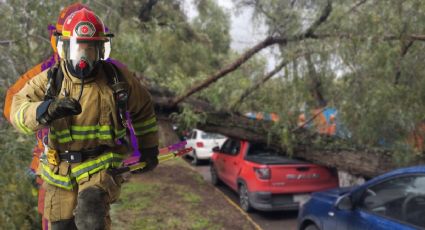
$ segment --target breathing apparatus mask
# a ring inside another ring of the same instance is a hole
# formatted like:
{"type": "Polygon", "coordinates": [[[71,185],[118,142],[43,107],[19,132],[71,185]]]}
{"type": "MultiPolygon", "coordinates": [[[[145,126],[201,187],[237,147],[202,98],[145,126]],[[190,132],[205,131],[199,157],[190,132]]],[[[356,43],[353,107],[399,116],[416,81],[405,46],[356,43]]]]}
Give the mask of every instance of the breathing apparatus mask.
{"type": "Polygon", "coordinates": [[[58,52],[61,58],[65,60],[67,67],[71,74],[80,79],[88,77],[94,73],[98,65],[100,60],[105,60],[109,57],[110,51],[110,40],[106,41],[89,41],[85,40],[79,41],[75,37],[68,40],[58,40],[58,52]]]}
{"type": "Polygon", "coordinates": [[[107,34],[103,22],[91,11],[84,8],[71,14],[65,19],[62,30],[62,33],[58,35],[58,40],[57,48],[60,58],[66,61],[67,68],[75,77],[84,78],[92,74],[100,60],[106,60],[109,56],[111,48],[110,43],[113,36],[112,34],[107,34]]]}

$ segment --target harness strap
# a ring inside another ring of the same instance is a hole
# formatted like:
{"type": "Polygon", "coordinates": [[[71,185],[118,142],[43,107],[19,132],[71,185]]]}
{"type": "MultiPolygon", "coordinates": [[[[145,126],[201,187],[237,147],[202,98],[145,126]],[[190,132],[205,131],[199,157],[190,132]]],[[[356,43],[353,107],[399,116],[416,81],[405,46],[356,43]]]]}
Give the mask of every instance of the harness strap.
{"type": "Polygon", "coordinates": [[[60,92],[62,85],[64,77],[64,75],[60,66],[57,62],[53,67],[48,70],[48,76],[47,74],[48,82],[44,99],[45,101],[50,99],[54,99],[60,92]]]}
{"type": "Polygon", "coordinates": [[[96,148],[86,150],[78,151],[65,151],[65,153],[60,153],[59,156],[60,160],[63,160],[68,162],[69,163],[79,163],[86,160],[90,158],[94,158],[100,155],[105,152],[106,146],[103,146],[103,145],[96,148]]]}
{"type": "Polygon", "coordinates": [[[102,62],[104,63],[104,67],[109,70],[108,73],[113,73],[112,76],[108,76],[108,83],[112,89],[114,93],[115,100],[117,105],[119,116],[120,119],[123,126],[123,127],[128,128],[127,119],[126,115],[128,98],[129,98],[128,91],[128,87],[127,83],[122,77],[118,68],[112,63],[106,62],[102,62]]]}

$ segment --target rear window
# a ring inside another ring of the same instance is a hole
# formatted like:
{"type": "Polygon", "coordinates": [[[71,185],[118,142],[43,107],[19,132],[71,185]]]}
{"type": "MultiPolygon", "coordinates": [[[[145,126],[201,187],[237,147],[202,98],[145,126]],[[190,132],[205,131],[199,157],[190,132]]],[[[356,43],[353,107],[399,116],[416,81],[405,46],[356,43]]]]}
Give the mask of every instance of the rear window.
{"type": "Polygon", "coordinates": [[[248,151],[247,156],[281,156],[284,155],[280,153],[276,150],[271,148],[271,147],[264,144],[253,143],[252,145],[251,143],[248,151]]]}
{"type": "Polygon", "coordinates": [[[226,138],[223,135],[214,133],[202,133],[201,138],[204,139],[221,139],[226,138]]]}

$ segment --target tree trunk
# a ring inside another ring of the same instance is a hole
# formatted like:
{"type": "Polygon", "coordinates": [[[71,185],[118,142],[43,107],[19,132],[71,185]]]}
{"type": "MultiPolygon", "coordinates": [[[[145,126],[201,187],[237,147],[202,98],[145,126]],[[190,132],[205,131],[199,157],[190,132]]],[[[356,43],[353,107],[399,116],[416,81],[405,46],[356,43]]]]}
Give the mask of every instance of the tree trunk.
{"type": "MultiPolygon", "coordinates": [[[[303,144],[300,144],[294,147],[293,157],[300,158],[318,164],[336,168],[350,173],[357,176],[372,177],[399,167],[395,162],[392,156],[392,153],[373,150],[332,149],[317,149],[312,145],[304,144],[310,142],[304,133],[295,128],[297,140],[303,140],[303,144]]],[[[186,105],[190,105],[196,111],[205,113],[207,117],[205,124],[198,124],[197,128],[210,132],[220,133],[226,136],[255,142],[268,143],[285,153],[286,147],[279,137],[271,135],[269,131],[274,126],[273,122],[253,120],[239,114],[215,111],[207,102],[194,99],[192,99],[185,102],[186,105]]],[[[156,110],[159,117],[161,128],[161,132],[167,132],[161,134],[163,140],[168,140],[164,145],[179,141],[175,135],[170,122],[167,118],[171,112],[178,112],[181,108],[172,105],[172,94],[168,91],[165,96],[164,91],[156,89],[151,91],[154,100],[156,104],[156,110]]],[[[406,165],[412,165],[425,164],[425,156],[418,156],[413,159],[406,165]]]]}
{"type": "Polygon", "coordinates": [[[163,147],[171,145],[180,141],[179,137],[177,135],[174,131],[172,124],[172,123],[168,118],[160,116],[158,116],[159,135],[160,143],[160,147],[163,147]]]}

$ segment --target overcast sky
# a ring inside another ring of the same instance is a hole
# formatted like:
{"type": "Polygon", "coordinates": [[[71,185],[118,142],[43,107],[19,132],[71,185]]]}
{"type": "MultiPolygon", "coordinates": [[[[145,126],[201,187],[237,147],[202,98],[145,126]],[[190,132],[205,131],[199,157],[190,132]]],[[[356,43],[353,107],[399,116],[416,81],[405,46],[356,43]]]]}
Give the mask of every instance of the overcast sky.
{"type": "MultiPolygon", "coordinates": [[[[236,12],[235,7],[232,1],[228,0],[215,0],[218,4],[226,10],[231,16],[231,23],[230,34],[232,38],[231,48],[239,52],[242,52],[249,48],[253,46],[265,38],[267,35],[266,33],[267,29],[266,25],[257,21],[254,23],[252,19],[253,9],[245,8],[239,12],[236,12]]],[[[269,70],[273,69],[276,63],[273,57],[272,52],[276,52],[276,48],[272,51],[270,47],[260,52],[260,56],[261,55],[267,58],[268,62],[268,68],[269,70]]],[[[185,4],[185,10],[187,14],[190,19],[194,18],[197,14],[196,9],[193,4],[193,0],[184,0],[185,4]]]]}

